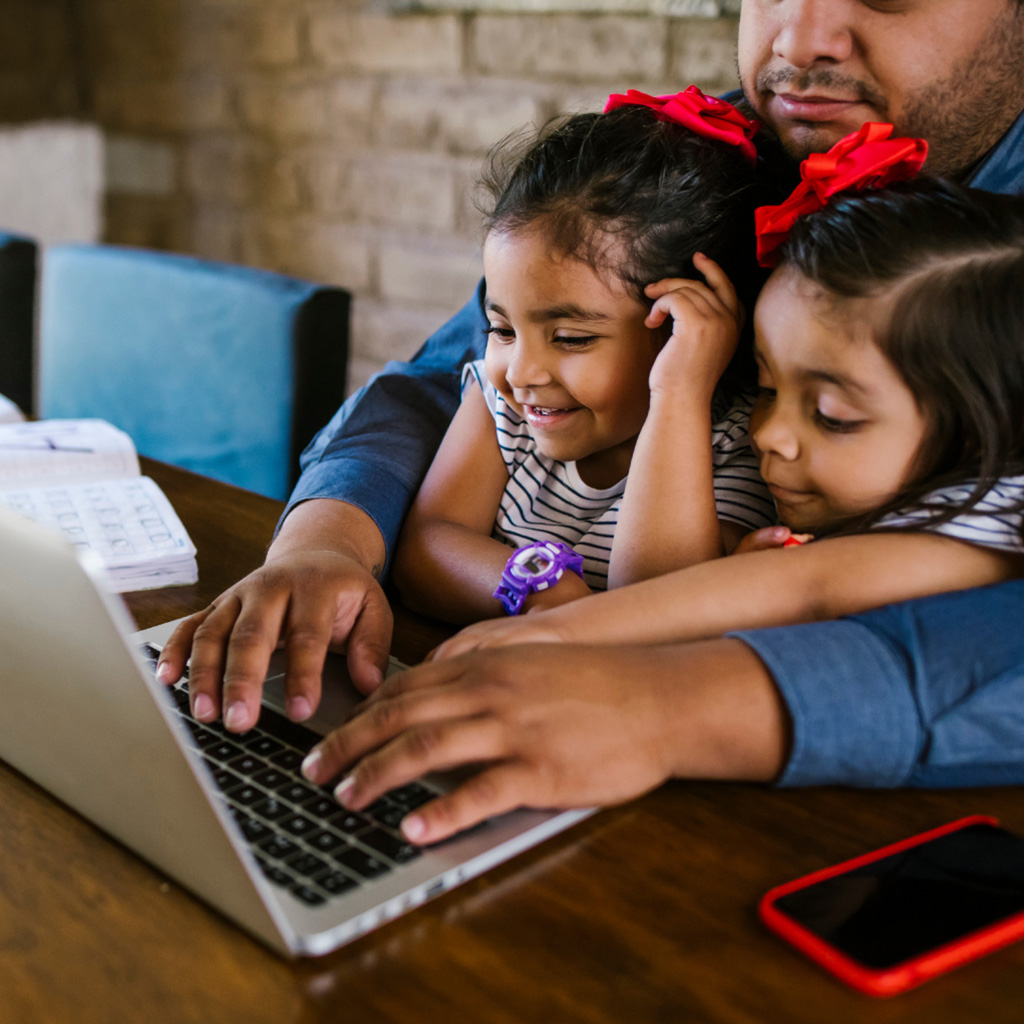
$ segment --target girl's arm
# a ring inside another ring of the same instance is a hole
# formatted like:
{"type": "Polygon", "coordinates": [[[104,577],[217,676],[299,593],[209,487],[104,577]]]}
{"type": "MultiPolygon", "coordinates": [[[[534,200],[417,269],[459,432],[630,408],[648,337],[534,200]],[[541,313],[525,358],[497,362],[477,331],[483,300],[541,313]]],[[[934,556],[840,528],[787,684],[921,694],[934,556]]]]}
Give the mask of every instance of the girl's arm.
{"type": "MultiPolygon", "coordinates": [[[[490,536],[508,474],[498,446],[494,420],[475,381],[471,384],[444,438],[403,526],[396,552],[393,577],[404,603],[413,609],[450,622],[467,623],[504,614],[500,603],[492,596],[512,549],[490,536]]],[[[543,595],[533,595],[525,602],[528,611],[591,593],[576,574],[567,573],[565,578],[543,595]]]]}
{"type": "MultiPolygon", "coordinates": [[[[708,283],[684,279],[666,279],[647,288],[647,295],[655,301],[646,324],[657,329],[671,317],[672,333],[656,359],[650,375],[650,408],[633,453],[610,562],[609,587],[617,587],[719,557],[727,548],[716,508],[713,479],[711,403],[719,379],[736,348],[742,309],[729,279],[713,261],[698,253],[693,261],[708,283]]],[[[730,550],[737,538],[727,533],[730,550]]]]}
{"type": "Polygon", "coordinates": [[[999,582],[1024,575],[1024,556],[1008,554],[924,531],[865,534],[821,540],[803,547],[758,551],[708,562],[532,617],[529,622],[501,624],[502,628],[465,630],[439,649],[437,653],[446,657],[471,648],[533,640],[608,643],[656,643],[717,637],[730,631],[830,619],[909,599],[999,582]]]}

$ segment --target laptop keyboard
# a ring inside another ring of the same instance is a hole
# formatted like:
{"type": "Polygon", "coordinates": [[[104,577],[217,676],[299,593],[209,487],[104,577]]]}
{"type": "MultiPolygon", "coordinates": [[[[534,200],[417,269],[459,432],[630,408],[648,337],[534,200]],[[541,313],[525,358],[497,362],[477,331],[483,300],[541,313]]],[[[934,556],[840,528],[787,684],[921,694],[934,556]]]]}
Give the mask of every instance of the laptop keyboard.
{"type": "MultiPolygon", "coordinates": [[[[200,723],[190,715],[187,672],[181,681],[167,689],[211,775],[267,878],[310,906],[319,906],[420,856],[420,850],[398,834],[398,825],[406,814],[439,794],[417,781],[390,792],[361,812],[346,810],[333,797],[331,787],[318,787],[305,780],[299,769],[306,754],[322,737],[263,705],[256,728],[241,734],[227,732],[221,722],[200,723]]],[[[139,650],[155,670],[159,651],[146,643],[139,650]]]]}

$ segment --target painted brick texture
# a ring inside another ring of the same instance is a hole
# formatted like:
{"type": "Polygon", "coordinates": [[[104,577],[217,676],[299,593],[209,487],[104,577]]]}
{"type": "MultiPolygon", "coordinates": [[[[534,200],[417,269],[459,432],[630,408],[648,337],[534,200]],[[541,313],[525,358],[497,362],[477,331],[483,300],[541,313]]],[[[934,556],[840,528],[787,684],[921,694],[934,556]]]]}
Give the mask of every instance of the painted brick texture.
{"type": "Polygon", "coordinates": [[[539,124],[561,110],[597,109],[609,93],[635,87],[654,92],[674,91],[693,82],[712,92],[735,86],[735,17],[669,17],[604,14],[454,12],[386,14],[376,0],[97,0],[77,5],[81,24],[70,25],[65,0],[6,0],[0,15],[0,121],[85,114],[115,140],[121,163],[109,183],[106,212],[107,241],[174,249],[341,284],[354,292],[353,380],[358,383],[390,358],[409,358],[428,333],[464,304],[479,274],[480,216],[473,199],[473,184],[489,146],[524,124],[539,124]],[[34,45],[12,44],[12,30],[34,45]]]}

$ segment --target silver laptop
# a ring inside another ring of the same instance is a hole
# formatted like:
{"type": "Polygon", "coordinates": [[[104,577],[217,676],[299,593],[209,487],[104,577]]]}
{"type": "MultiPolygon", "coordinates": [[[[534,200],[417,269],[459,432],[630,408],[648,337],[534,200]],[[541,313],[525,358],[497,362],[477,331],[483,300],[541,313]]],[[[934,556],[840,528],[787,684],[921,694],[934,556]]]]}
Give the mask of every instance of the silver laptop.
{"type": "Polygon", "coordinates": [[[397,791],[355,817],[299,776],[296,765],[315,738],[341,719],[359,697],[345,678],[343,660],[331,656],[324,682],[325,701],[312,721],[297,729],[282,716],[280,664],[272,667],[259,728],[240,738],[190,720],[185,693],[166,690],[153,676],[149,657],[170,634],[173,623],[136,633],[124,605],[104,588],[102,567],[87,552],[77,553],[58,536],[0,509],[0,758],[166,873],[270,947],[286,955],[322,955],[576,823],[592,811],[510,813],[437,846],[419,849],[404,843],[396,828],[402,814],[445,788],[444,780],[430,778],[397,791]]]}

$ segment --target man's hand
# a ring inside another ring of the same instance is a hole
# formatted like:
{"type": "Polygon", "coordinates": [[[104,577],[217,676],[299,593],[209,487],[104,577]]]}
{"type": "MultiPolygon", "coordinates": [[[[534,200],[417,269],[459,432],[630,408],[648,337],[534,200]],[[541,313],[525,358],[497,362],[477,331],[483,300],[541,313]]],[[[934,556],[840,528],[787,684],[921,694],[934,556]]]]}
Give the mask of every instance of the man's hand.
{"type": "Polygon", "coordinates": [[[450,793],[419,808],[402,822],[402,831],[412,843],[433,843],[493,816],[518,807],[556,808],[616,804],[640,795],[672,777],[771,779],[780,769],[786,752],[787,720],[773,683],[757,656],[738,640],[716,640],[707,643],[644,648],[552,645],[501,648],[423,665],[386,680],[348,724],[333,732],[307,756],[302,771],[319,786],[347,771],[335,794],[350,809],[364,808],[389,790],[437,770],[473,764],[475,772],[450,793]]]}
{"type": "Polygon", "coordinates": [[[302,504],[289,516],[264,565],[222,594],[207,608],[180,623],[162,650],[156,676],[166,684],[179,679],[188,660],[192,712],[199,721],[213,721],[223,712],[226,728],[242,732],[254,725],[258,717],[262,684],[272,652],[282,645],[287,657],[285,692],[288,715],[298,722],[312,716],[319,701],[323,664],[328,649],[347,651],[349,671],[354,683],[366,694],[380,684],[387,663],[393,622],[389,604],[367,562],[383,561],[383,540],[376,546],[366,524],[377,531],[362,511],[336,501],[302,504]]]}

